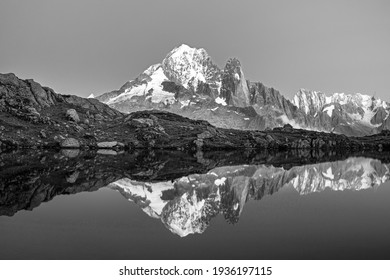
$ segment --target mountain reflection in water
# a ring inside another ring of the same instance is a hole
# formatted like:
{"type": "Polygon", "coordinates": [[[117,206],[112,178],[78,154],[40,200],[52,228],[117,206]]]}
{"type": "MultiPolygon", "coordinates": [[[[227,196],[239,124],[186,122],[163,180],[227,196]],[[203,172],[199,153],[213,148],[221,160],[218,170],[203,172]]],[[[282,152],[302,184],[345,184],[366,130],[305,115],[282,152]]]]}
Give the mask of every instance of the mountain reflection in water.
{"type": "Polygon", "coordinates": [[[388,259],[390,242],[387,237],[389,232],[390,194],[389,172],[390,156],[385,153],[338,154],[330,152],[290,151],[285,152],[265,151],[216,151],[188,153],[180,151],[142,150],[118,154],[114,151],[104,154],[97,151],[66,150],[58,151],[21,150],[13,153],[0,154],[0,259],[336,259],[388,259]]]}
{"type": "Polygon", "coordinates": [[[182,237],[196,233],[204,233],[212,218],[221,213],[229,223],[237,223],[247,200],[259,200],[267,195],[271,195],[285,187],[293,187],[301,196],[321,192],[326,190],[339,191],[351,190],[356,191],[374,188],[389,180],[390,174],[390,164],[383,164],[380,160],[361,157],[352,157],[344,160],[299,166],[295,166],[288,169],[263,164],[257,165],[236,165],[213,168],[204,174],[192,174],[169,181],[157,182],[143,182],[125,178],[116,181],[110,184],[109,188],[119,191],[125,198],[138,204],[150,217],[158,219],[172,232],[182,237]]]}
{"type": "Polygon", "coordinates": [[[259,200],[289,186],[301,195],[321,192],[327,189],[335,191],[371,189],[389,180],[389,156],[384,154],[356,154],[351,157],[329,153],[316,153],[304,151],[290,151],[285,153],[245,151],[227,152],[216,152],[189,154],[181,152],[153,151],[138,151],[116,155],[105,155],[98,152],[81,152],[77,150],[64,150],[59,153],[35,151],[31,152],[21,151],[16,153],[0,155],[0,215],[12,216],[20,210],[31,210],[59,195],[89,192],[105,187],[118,191],[127,199],[134,202],[150,217],[158,219],[172,232],[182,237],[196,233],[203,233],[209,225],[212,218],[221,213],[228,223],[237,223],[246,203],[250,200],[259,200]]]}

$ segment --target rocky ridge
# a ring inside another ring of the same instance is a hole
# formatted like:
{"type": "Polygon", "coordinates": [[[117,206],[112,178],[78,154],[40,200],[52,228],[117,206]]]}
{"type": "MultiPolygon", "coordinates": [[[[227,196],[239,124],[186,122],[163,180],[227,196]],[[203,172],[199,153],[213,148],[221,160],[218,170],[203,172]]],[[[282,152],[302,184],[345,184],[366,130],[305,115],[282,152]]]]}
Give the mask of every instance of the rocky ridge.
{"type": "Polygon", "coordinates": [[[302,89],[293,97],[293,104],[303,111],[312,120],[310,125],[325,131],[331,131],[337,133],[356,136],[376,133],[383,130],[388,129],[390,107],[390,103],[381,100],[374,97],[358,93],[353,95],[341,93],[335,93],[329,96],[321,92],[311,91],[302,89]]]}

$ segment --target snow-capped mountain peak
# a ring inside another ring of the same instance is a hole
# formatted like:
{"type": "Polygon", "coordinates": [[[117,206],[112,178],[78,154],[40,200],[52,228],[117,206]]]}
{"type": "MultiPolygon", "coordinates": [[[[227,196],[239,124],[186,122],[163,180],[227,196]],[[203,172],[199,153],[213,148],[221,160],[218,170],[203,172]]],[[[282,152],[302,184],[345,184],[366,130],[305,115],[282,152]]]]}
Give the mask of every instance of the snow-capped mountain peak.
{"type": "Polygon", "coordinates": [[[170,80],[182,86],[187,89],[191,87],[196,90],[198,86],[199,82],[215,84],[217,82],[216,79],[220,75],[218,67],[212,63],[211,58],[203,48],[198,49],[196,48],[192,48],[185,44],[183,44],[169,52],[162,62],[162,65],[164,72],[170,80]]]}
{"type": "Polygon", "coordinates": [[[198,49],[189,47],[188,45],[182,44],[182,45],[172,50],[165,58],[162,63],[164,71],[169,76],[171,80],[182,85],[188,89],[190,80],[191,80],[196,87],[199,81],[206,82],[204,71],[203,73],[202,61],[209,57],[207,53],[204,49],[198,49]]]}
{"type": "Polygon", "coordinates": [[[292,100],[287,100],[278,90],[266,86],[260,82],[252,82],[246,79],[240,61],[234,58],[228,60],[223,70],[214,64],[204,48],[193,48],[183,43],[168,53],[162,62],[150,66],[137,77],[128,81],[120,89],[105,93],[94,98],[124,113],[130,113],[135,111],[153,109],[166,110],[189,118],[205,120],[218,127],[228,128],[258,130],[270,129],[288,124],[296,128],[345,134],[349,136],[359,136],[377,133],[385,129],[390,129],[390,104],[363,94],[355,94],[335,93],[328,96],[324,92],[300,89],[292,100]]]}

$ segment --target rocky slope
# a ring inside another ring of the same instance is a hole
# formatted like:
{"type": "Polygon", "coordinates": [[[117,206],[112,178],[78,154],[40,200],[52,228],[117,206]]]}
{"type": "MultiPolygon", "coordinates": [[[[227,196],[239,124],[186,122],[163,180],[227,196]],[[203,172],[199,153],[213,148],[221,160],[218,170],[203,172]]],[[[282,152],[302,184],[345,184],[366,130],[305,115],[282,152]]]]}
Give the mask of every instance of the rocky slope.
{"type": "Polygon", "coordinates": [[[170,52],[161,63],[151,66],[136,78],[125,83],[120,89],[97,96],[97,99],[122,112],[127,113],[147,109],[161,109],[194,119],[206,120],[217,127],[252,130],[262,130],[281,126],[289,124],[299,128],[344,134],[348,136],[363,136],[377,133],[390,127],[389,112],[390,108],[389,104],[378,99],[359,94],[354,95],[336,94],[329,96],[319,92],[311,92],[304,90],[300,90],[291,101],[287,99],[276,90],[268,87],[259,82],[253,82],[246,80],[241,64],[237,59],[229,59],[223,69],[218,68],[204,49],[192,48],[186,45],[181,45],[170,52]]]}
{"type": "MultiPolygon", "coordinates": [[[[12,74],[0,75],[0,149],[4,150],[21,147],[95,148],[99,148],[119,150],[130,149],[171,149],[196,151],[200,150],[248,148],[253,149],[301,149],[324,150],[385,150],[390,149],[390,139],[388,131],[384,131],[380,134],[366,137],[354,138],[335,134],[294,129],[288,125],[268,131],[245,131],[213,127],[208,121],[193,120],[175,114],[162,111],[140,111],[125,115],[94,99],[86,99],[74,96],[56,94],[53,90],[43,87],[31,80],[22,81],[12,74]]],[[[282,101],[279,106],[283,107],[286,104],[282,101]]]]}
{"type": "Polygon", "coordinates": [[[57,146],[66,139],[74,137],[79,139],[83,137],[87,140],[96,138],[100,134],[105,134],[101,130],[106,126],[116,123],[117,120],[123,117],[123,114],[94,99],[87,99],[71,95],[63,95],[55,93],[51,88],[44,87],[32,80],[22,80],[18,78],[13,74],[0,74],[0,150],[3,149],[20,146],[33,147],[39,146],[46,147],[57,146]]]}

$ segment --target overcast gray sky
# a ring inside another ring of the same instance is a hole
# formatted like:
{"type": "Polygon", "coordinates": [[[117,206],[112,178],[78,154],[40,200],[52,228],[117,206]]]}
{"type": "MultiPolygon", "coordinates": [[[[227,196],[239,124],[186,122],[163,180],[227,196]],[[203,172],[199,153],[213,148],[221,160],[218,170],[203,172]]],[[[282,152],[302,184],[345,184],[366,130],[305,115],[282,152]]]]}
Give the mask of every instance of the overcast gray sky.
{"type": "Polygon", "coordinates": [[[301,88],[323,91],[327,93],[340,92],[352,93],[357,92],[372,94],[390,102],[390,1],[316,1],[312,0],[292,1],[263,1],[257,0],[213,1],[155,0],[128,1],[70,0],[66,1],[46,0],[0,0],[0,73],[13,72],[22,79],[30,78],[53,88],[56,92],[86,96],[119,88],[124,82],[135,77],[152,64],[160,62],[170,50],[182,43],[195,47],[204,47],[216,64],[222,68],[229,57],[237,57],[241,62],[246,77],[253,81],[260,81],[281,91],[289,99],[301,88]]]}

